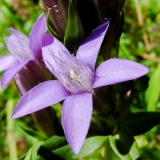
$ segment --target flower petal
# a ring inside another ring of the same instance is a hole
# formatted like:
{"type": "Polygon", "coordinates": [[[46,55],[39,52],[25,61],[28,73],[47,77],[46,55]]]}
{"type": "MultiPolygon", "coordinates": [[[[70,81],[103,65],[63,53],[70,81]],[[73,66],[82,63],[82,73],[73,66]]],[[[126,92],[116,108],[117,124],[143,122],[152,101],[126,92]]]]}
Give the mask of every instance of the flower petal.
{"type": "Polygon", "coordinates": [[[77,52],[77,56],[76,57],[78,58],[87,65],[94,71],[95,67],[95,65],[97,57],[99,51],[103,40],[106,32],[109,26],[110,20],[110,18],[108,18],[105,22],[93,31],[87,38],[84,42],[79,48],[77,52]]]}
{"type": "Polygon", "coordinates": [[[14,66],[19,63],[19,61],[15,59],[15,57],[11,55],[6,55],[8,56],[4,56],[0,57],[0,71],[3,71],[9,68],[14,66]]]}
{"type": "Polygon", "coordinates": [[[118,59],[114,58],[116,59],[110,59],[104,62],[97,68],[96,72],[96,76],[92,87],[95,88],[107,85],[109,85],[126,81],[135,79],[140,77],[148,73],[149,71],[150,70],[146,67],[136,62],[135,62],[128,60],[118,59]]]}
{"type": "Polygon", "coordinates": [[[21,98],[19,102],[13,112],[12,117],[13,118],[17,118],[29,114],[47,107],[57,103],[63,100],[70,95],[70,94],[58,80],[49,80],[51,81],[47,81],[36,86],[30,90],[23,96],[21,98]]]}
{"type": "MultiPolygon", "coordinates": [[[[55,75],[57,73],[54,73],[54,70],[56,71],[57,70],[59,70],[59,65],[57,65],[56,60],[57,62],[65,57],[72,57],[71,56],[71,55],[65,46],[58,40],[52,36],[48,34],[46,34],[43,36],[42,43],[42,47],[43,45],[42,52],[44,61],[49,70],[55,75]],[[53,71],[53,67],[54,69],[53,71]]],[[[71,60],[68,58],[65,59],[69,61],[71,60]]]]}
{"type": "Polygon", "coordinates": [[[2,88],[6,87],[12,79],[13,79],[17,72],[19,72],[26,64],[27,63],[29,62],[27,61],[22,63],[21,63],[6,70],[3,75],[1,80],[1,84],[2,88]]]}
{"type": "Polygon", "coordinates": [[[42,37],[45,33],[47,30],[46,18],[45,14],[41,14],[35,23],[30,33],[29,40],[29,46],[32,53],[36,58],[40,56],[42,56],[38,54],[41,53],[42,41],[42,37]]]}
{"type": "Polygon", "coordinates": [[[62,123],[65,135],[68,142],[73,151],[77,154],[80,150],[86,137],[90,124],[90,122],[92,114],[92,107],[93,109],[92,100],[92,93],[80,93],[82,94],[77,94],[69,96],[64,102],[63,104],[62,113],[62,123]]]}

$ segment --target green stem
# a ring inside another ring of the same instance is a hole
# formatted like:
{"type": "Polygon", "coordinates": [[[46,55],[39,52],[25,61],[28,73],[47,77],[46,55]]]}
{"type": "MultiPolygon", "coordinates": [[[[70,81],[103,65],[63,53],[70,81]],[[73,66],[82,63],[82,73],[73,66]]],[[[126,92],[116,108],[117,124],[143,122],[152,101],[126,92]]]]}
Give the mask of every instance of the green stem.
{"type": "Polygon", "coordinates": [[[16,143],[14,132],[14,122],[11,118],[12,111],[14,107],[14,101],[11,99],[10,101],[9,99],[6,105],[6,113],[7,117],[6,115],[7,121],[7,136],[8,140],[9,154],[10,160],[17,160],[17,156],[16,143]]]}

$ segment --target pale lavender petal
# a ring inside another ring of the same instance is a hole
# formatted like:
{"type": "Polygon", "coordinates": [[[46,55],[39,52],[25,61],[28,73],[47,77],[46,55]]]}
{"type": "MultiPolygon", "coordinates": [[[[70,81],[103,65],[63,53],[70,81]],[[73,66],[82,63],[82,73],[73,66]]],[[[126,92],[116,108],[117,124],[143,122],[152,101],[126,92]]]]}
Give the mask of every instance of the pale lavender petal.
{"type": "Polygon", "coordinates": [[[110,59],[104,62],[97,68],[96,73],[95,79],[92,87],[95,88],[103,86],[109,85],[126,81],[135,79],[140,77],[148,73],[149,71],[150,70],[146,67],[136,62],[130,61],[131,60],[115,59],[110,59]]]}
{"type": "Polygon", "coordinates": [[[4,56],[0,57],[0,71],[3,71],[18,64],[19,64],[19,61],[15,59],[15,57],[11,55],[6,55],[8,56],[4,56]]]}
{"type": "Polygon", "coordinates": [[[16,118],[21,117],[26,115],[37,111],[52,105],[57,103],[63,100],[70,95],[70,94],[58,80],[49,80],[51,81],[47,81],[36,86],[30,90],[23,96],[21,98],[19,102],[13,112],[12,117],[12,118],[16,118]]]}
{"type": "Polygon", "coordinates": [[[12,28],[9,29],[11,34],[9,37],[5,37],[6,45],[7,48],[14,57],[15,55],[15,57],[18,61],[22,62],[32,59],[34,59],[33,55],[30,53],[29,44],[29,40],[27,36],[26,36],[22,33],[17,30],[16,30],[12,28]]]}
{"type": "Polygon", "coordinates": [[[87,38],[84,42],[79,48],[77,52],[77,56],[76,57],[78,58],[87,65],[94,71],[95,67],[95,65],[97,57],[99,51],[103,40],[106,32],[109,26],[110,20],[110,18],[108,18],[105,22],[93,31],[87,38]]]}
{"type": "Polygon", "coordinates": [[[28,61],[21,63],[6,70],[3,75],[1,80],[1,84],[2,88],[6,87],[14,77],[18,71],[19,72],[28,62],[28,61]]]}
{"type": "Polygon", "coordinates": [[[42,51],[43,59],[45,63],[48,68],[54,75],[56,74],[55,71],[58,70],[59,70],[59,66],[58,63],[63,60],[63,62],[65,58],[66,62],[67,63],[68,63],[67,61],[70,61],[70,58],[67,57],[71,57],[71,55],[65,46],[58,40],[52,36],[48,34],[46,34],[43,36],[42,43],[42,47],[43,45],[42,51]],[[53,69],[54,67],[54,71],[53,69]]]}
{"type": "Polygon", "coordinates": [[[89,129],[91,117],[92,115],[92,110],[93,106],[92,101],[92,93],[87,93],[87,92],[85,93],[77,94],[69,96],[64,102],[63,104],[62,113],[62,123],[65,135],[68,142],[73,151],[77,154],[80,150],[83,144],[89,129]]]}
{"type": "Polygon", "coordinates": [[[35,23],[31,31],[29,38],[29,46],[32,53],[36,58],[40,56],[39,54],[41,53],[42,41],[42,37],[45,33],[47,30],[46,18],[45,14],[41,14],[35,23]]]}

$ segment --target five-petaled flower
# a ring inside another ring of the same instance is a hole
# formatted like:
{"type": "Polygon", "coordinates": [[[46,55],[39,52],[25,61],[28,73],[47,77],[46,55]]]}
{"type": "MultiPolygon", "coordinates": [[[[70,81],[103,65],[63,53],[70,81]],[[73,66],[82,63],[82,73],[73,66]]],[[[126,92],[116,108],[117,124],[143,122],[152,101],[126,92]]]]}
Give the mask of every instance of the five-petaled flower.
{"type": "Polygon", "coordinates": [[[42,44],[42,37],[45,33],[47,31],[46,18],[44,14],[42,14],[37,20],[34,25],[31,31],[29,38],[20,32],[12,28],[10,30],[11,35],[9,37],[5,37],[6,45],[7,49],[9,50],[11,54],[9,55],[4,56],[0,58],[0,71],[4,71],[5,70],[4,74],[3,74],[1,82],[2,88],[6,87],[8,84],[23,67],[28,67],[34,69],[34,62],[35,62],[41,58],[42,60],[42,50],[41,52],[42,44]]]}
{"type": "Polygon", "coordinates": [[[94,88],[100,87],[113,84],[130,80],[135,79],[144,75],[148,72],[148,68],[142,65],[135,62],[129,60],[117,59],[110,59],[104,62],[98,66],[95,71],[95,65],[98,53],[102,42],[109,25],[110,20],[108,18],[105,22],[93,31],[79,48],[77,52],[76,57],[70,53],[62,43],[52,36],[47,34],[43,36],[42,45],[43,45],[42,52],[44,61],[46,65],[52,73],[56,76],[58,80],[53,80],[47,81],[38,85],[25,94],[20,100],[15,109],[12,115],[12,118],[17,118],[36,111],[64,100],[62,111],[62,124],[66,138],[68,142],[74,153],[78,153],[82,146],[88,131],[92,114],[93,105],[92,98],[92,93],[94,88]]]}

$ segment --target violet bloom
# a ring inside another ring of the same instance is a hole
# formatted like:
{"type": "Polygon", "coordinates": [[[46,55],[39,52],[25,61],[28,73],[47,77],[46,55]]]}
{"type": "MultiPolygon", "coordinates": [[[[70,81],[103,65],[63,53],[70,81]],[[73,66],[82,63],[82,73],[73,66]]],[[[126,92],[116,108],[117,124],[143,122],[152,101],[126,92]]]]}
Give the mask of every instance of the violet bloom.
{"type": "Polygon", "coordinates": [[[47,30],[46,19],[45,15],[43,13],[37,20],[34,25],[31,31],[29,38],[20,32],[12,28],[10,28],[10,33],[12,34],[8,37],[5,37],[6,45],[7,49],[9,50],[11,54],[9,55],[4,56],[0,58],[0,71],[4,71],[5,70],[4,74],[3,74],[1,82],[2,88],[6,87],[11,80],[15,77],[16,73],[17,73],[30,62],[33,61],[35,61],[41,57],[42,57],[42,51],[41,53],[42,44],[42,40],[41,42],[42,37],[46,31],[47,30]]]}
{"type": "Polygon", "coordinates": [[[142,65],[132,61],[120,59],[111,59],[104,62],[95,70],[95,65],[97,56],[102,42],[109,25],[109,18],[108,20],[92,32],[89,36],[79,48],[77,52],[76,57],[70,53],[63,44],[51,35],[43,35],[43,45],[42,52],[44,61],[46,65],[52,73],[56,76],[58,80],[53,80],[47,81],[38,85],[25,94],[20,100],[15,109],[12,115],[12,118],[17,118],[36,111],[64,100],[62,111],[62,123],[65,135],[68,142],[74,153],[78,153],[82,146],[88,131],[92,114],[93,106],[93,100],[92,93],[94,92],[94,88],[113,84],[130,80],[140,77],[144,75],[148,72],[148,68],[147,68],[142,65]]]}

